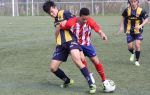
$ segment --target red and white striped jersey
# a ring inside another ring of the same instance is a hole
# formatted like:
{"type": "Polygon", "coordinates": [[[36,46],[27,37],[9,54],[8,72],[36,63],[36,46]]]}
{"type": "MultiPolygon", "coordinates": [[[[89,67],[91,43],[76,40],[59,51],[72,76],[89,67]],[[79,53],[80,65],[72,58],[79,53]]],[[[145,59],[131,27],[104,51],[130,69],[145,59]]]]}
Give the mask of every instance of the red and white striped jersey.
{"type": "Polygon", "coordinates": [[[85,45],[86,46],[90,45],[91,41],[91,34],[92,28],[95,32],[99,32],[100,28],[98,24],[97,26],[97,24],[93,19],[89,17],[87,21],[84,25],[82,25],[79,23],[78,22],[78,17],[74,17],[74,18],[69,19],[66,24],[65,27],[65,29],[69,29],[77,36],[78,42],[80,45],[85,45]]]}

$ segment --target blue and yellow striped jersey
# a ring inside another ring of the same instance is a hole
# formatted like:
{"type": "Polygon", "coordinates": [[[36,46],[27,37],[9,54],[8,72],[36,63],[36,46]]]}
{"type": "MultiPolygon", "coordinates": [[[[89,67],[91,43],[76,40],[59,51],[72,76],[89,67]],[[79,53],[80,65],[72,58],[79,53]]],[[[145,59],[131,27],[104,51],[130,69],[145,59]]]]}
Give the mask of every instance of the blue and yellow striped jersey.
{"type": "Polygon", "coordinates": [[[147,15],[146,11],[139,7],[135,10],[134,11],[131,7],[127,7],[129,8],[126,8],[122,14],[122,15],[124,18],[124,32],[128,34],[138,34],[142,32],[143,32],[143,28],[138,30],[135,29],[135,26],[139,25],[143,23],[143,19],[149,18],[148,17],[148,13],[147,15]]]}
{"type": "MultiPolygon", "coordinates": [[[[56,38],[56,43],[57,45],[61,45],[66,42],[74,40],[77,40],[75,35],[69,30],[62,30],[61,28],[60,32],[59,32],[57,37],[56,38]]],[[[56,18],[55,16],[55,22],[54,23],[55,25],[60,22],[66,20],[67,20],[73,17],[73,16],[69,11],[63,10],[59,10],[57,16],[56,18]]]]}

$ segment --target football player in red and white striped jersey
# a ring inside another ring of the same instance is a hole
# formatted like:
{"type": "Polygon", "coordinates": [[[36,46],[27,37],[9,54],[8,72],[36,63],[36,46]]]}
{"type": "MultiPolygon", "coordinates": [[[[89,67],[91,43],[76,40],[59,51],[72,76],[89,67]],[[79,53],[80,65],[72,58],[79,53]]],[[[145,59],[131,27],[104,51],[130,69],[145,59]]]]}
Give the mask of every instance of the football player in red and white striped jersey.
{"type": "MultiPolygon", "coordinates": [[[[103,33],[100,27],[90,16],[90,14],[89,9],[85,8],[83,8],[80,10],[80,14],[79,17],[74,17],[70,19],[67,21],[65,21],[60,24],[60,28],[65,29],[69,29],[77,36],[78,42],[83,50],[83,52],[81,55],[84,53],[85,56],[89,57],[92,62],[95,66],[95,67],[101,78],[101,79],[103,83],[106,79],[102,63],[98,58],[96,54],[96,51],[94,47],[91,42],[91,34],[93,29],[97,34],[98,32],[98,34],[102,40],[107,40],[107,37],[104,32],[103,33]]],[[[83,55],[82,58],[82,60],[85,60],[85,58],[83,55]]]]}

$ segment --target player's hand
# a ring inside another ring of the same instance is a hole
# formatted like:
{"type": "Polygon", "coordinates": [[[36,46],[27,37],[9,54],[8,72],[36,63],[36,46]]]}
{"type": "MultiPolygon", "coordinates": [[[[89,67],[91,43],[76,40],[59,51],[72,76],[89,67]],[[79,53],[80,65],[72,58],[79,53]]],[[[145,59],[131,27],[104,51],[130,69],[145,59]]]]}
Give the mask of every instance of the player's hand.
{"type": "Polygon", "coordinates": [[[67,22],[67,20],[63,20],[65,21],[62,21],[60,25],[61,25],[62,28],[65,27],[65,26],[67,22]]]}
{"type": "Polygon", "coordinates": [[[117,32],[118,35],[123,32],[124,29],[122,25],[119,29],[118,34],[117,32]]]}
{"type": "Polygon", "coordinates": [[[107,40],[107,36],[103,36],[102,38],[103,40],[107,40]]]}
{"type": "Polygon", "coordinates": [[[107,37],[104,32],[100,32],[100,37],[101,35],[102,40],[107,40],[107,37]]]}
{"type": "Polygon", "coordinates": [[[141,25],[137,25],[136,27],[135,25],[135,28],[138,32],[138,30],[143,28],[142,27],[141,25]]]}

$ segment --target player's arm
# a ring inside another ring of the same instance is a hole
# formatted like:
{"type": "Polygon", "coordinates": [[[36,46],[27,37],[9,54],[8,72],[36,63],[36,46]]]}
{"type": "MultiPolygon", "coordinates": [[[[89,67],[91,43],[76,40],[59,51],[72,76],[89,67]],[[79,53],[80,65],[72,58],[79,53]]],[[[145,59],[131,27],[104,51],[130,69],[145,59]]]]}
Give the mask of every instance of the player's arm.
{"type": "Polygon", "coordinates": [[[61,21],[56,23],[55,27],[57,27],[55,29],[55,33],[56,37],[57,37],[60,31],[60,29],[61,29],[65,29],[65,27],[67,21],[68,20],[74,16],[75,15],[71,15],[73,14],[69,11],[67,11],[65,10],[63,15],[64,17],[65,18],[61,21]],[[64,27],[62,28],[61,27],[62,24],[64,27]]]}
{"type": "Polygon", "coordinates": [[[59,25],[56,25],[55,28],[54,32],[55,30],[55,37],[57,38],[58,35],[60,31],[60,29],[59,25]]]}
{"type": "Polygon", "coordinates": [[[73,25],[75,23],[72,23],[72,18],[68,20],[69,21],[65,20],[60,22],[56,27],[55,32],[57,38],[59,32],[60,32],[61,29],[65,30],[69,30],[73,25]]]}
{"type": "Polygon", "coordinates": [[[142,14],[143,19],[144,19],[142,24],[135,26],[135,29],[140,30],[138,29],[142,29],[144,25],[148,23],[148,15],[145,10],[143,10],[141,16],[142,14]]]}
{"type": "Polygon", "coordinates": [[[119,29],[119,33],[123,32],[124,30],[124,17],[122,16],[119,29]]]}
{"type": "Polygon", "coordinates": [[[99,32],[97,32],[101,38],[103,40],[107,40],[107,37],[104,32],[101,31],[103,30],[99,30],[99,32]]]}
{"type": "Polygon", "coordinates": [[[65,20],[61,22],[57,25],[56,26],[55,30],[56,38],[61,29],[66,30],[68,30],[69,29],[66,24],[67,22],[67,20],[65,20]]]}
{"type": "Polygon", "coordinates": [[[61,22],[60,27],[62,29],[68,30],[72,28],[71,27],[75,25],[76,23],[76,17],[72,17],[74,18],[70,18],[69,20],[61,22]]]}
{"type": "Polygon", "coordinates": [[[122,15],[119,28],[119,32],[117,33],[122,33],[124,31],[125,33],[124,28],[124,23],[125,17],[129,16],[127,14],[127,12],[128,8],[127,8],[123,11],[122,15]]]}
{"type": "Polygon", "coordinates": [[[89,22],[92,29],[99,35],[102,40],[107,40],[107,36],[105,34],[102,30],[100,26],[92,19],[90,17],[90,21],[89,22]]]}
{"type": "Polygon", "coordinates": [[[127,12],[128,8],[127,8],[123,11],[122,15],[119,28],[119,32],[117,33],[122,33],[124,30],[124,20],[126,16],[127,18],[127,12]]]}
{"type": "Polygon", "coordinates": [[[139,25],[135,26],[135,29],[140,30],[138,29],[142,29],[143,26],[148,23],[148,18],[144,19],[143,23],[139,25]]]}

